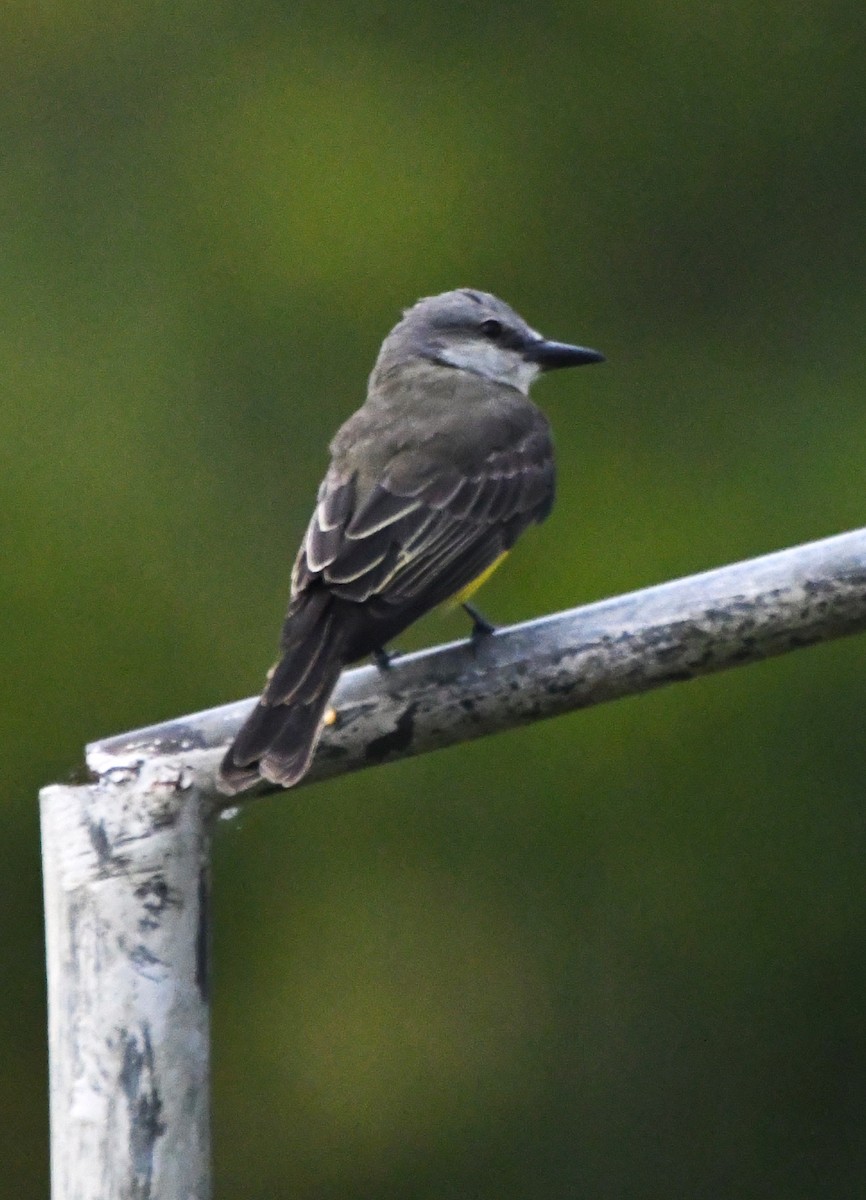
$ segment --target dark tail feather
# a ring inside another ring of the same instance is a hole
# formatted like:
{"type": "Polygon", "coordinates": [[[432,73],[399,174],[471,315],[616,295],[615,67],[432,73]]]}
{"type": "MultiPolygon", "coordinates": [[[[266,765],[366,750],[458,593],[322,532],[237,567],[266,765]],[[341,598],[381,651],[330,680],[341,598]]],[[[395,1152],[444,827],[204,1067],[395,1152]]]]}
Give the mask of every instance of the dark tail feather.
{"type": "Polygon", "coordinates": [[[321,719],[342,668],[344,638],[335,620],[330,598],[320,593],[290,614],[284,627],[282,641],[283,655],[271,674],[263,696],[239,732],[221,764],[218,782],[221,791],[234,795],[263,778],[288,788],[298,782],[308,769],[321,731],[321,719]]]}

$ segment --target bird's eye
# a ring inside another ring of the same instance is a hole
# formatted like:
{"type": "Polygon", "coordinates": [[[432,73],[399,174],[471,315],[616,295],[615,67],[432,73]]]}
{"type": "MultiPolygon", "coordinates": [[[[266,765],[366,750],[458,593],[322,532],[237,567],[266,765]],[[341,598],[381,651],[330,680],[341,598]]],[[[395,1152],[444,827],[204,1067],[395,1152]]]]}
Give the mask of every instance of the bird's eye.
{"type": "Polygon", "coordinates": [[[484,336],[493,340],[497,339],[503,334],[503,325],[497,320],[493,319],[489,319],[481,322],[480,329],[484,336]]]}

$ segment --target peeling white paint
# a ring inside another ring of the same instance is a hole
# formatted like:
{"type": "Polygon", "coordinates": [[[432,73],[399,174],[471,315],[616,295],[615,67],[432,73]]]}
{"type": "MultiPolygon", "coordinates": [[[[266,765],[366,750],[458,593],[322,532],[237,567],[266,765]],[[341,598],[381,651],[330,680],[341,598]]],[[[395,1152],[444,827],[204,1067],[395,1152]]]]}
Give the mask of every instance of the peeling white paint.
{"type": "Polygon", "coordinates": [[[53,1200],[207,1200],[209,1194],[208,1065],[208,1006],[198,951],[202,944],[201,880],[207,876],[207,851],[203,801],[176,767],[163,762],[145,765],[131,780],[122,773],[91,787],[50,787],[41,796],[48,975],[53,1200]]]}

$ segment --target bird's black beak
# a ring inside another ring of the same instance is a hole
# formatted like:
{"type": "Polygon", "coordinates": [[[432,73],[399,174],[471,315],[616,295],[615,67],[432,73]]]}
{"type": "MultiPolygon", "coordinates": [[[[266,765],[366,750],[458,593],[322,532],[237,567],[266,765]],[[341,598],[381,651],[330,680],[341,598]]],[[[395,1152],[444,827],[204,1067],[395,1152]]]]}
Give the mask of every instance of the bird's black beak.
{"type": "Polygon", "coordinates": [[[605,362],[605,356],[596,350],[578,346],[540,339],[532,342],[524,349],[524,357],[529,361],[537,363],[542,370],[549,370],[605,362]]]}

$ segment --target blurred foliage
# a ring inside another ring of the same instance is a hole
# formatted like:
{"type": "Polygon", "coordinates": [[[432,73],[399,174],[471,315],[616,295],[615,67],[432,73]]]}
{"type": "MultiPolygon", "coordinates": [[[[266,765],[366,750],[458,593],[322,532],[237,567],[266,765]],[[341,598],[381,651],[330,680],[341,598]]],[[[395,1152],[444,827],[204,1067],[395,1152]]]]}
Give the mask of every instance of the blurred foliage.
{"type": "MultiPolygon", "coordinates": [[[[0,1036],[0,1150],[8,1192],[22,1200],[47,1194],[45,1051],[36,789],[78,764],[86,740],[255,692],[272,655],[293,555],[335,426],[358,404],[378,344],[402,306],[420,295],[467,283],[499,292],[548,333],[601,347],[609,367],[543,382],[537,394],[556,426],[562,477],[558,509],[487,588],[484,607],[501,620],[531,615],[864,524],[866,245],[865,20],[855,0],[515,5],[159,0],[9,0],[0,11],[0,348],[8,386],[0,418],[4,558],[2,676],[6,684],[0,1036]]],[[[218,1196],[277,1197],[851,1197],[866,1191],[864,1038],[864,648],[856,639],[259,804],[218,831],[215,847],[215,1131],[218,1196]]],[[[433,618],[407,644],[460,636],[456,618],[433,618]]]]}

